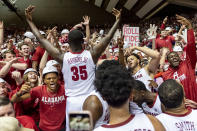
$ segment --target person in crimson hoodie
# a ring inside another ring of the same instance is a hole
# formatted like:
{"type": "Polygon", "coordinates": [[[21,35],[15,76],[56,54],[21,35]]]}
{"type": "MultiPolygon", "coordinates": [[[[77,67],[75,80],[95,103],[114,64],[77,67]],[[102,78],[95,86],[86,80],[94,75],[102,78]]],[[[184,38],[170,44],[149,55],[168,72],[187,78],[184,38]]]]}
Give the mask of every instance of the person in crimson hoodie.
{"type": "Polygon", "coordinates": [[[0,97],[0,117],[8,116],[13,117],[15,117],[21,124],[22,125],[24,126],[22,127],[33,129],[36,131],[40,131],[39,130],[36,125],[34,121],[31,117],[23,115],[24,116],[17,116],[16,118],[15,113],[13,106],[13,105],[10,100],[6,97],[0,97]]]}
{"type": "Polygon", "coordinates": [[[186,59],[183,61],[182,62],[177,52],[171,52],[167,55],[167,59],[170,64],[168,70],[163,73],[162,76],[164,80],[170,79],[174,79],[178,81],[183,85],[186,98],[189,99],[193,100],[197,102],[197,89],[195,73],[196,57],[196,50],[194,34],[191,23],[185,18],[181,16],[177,15],[176,16],[177,20],[182,24],[186,25],[188,29],[187,34],[187,39],[188,41],[186,51],[186,59]]]}
{"type": "Polygon", "coordinates": [[[29,98],[34,99],[38,98],[40,101],[39,100],[40,112],[40,119],[39,128],[43,131],[65,131],[65,117],[66,99],[64,87],[65,86],[60,86],[58,83],[58,72],[56,68],[52,66],[48,66],[50,67],[45,67],[43,70],[43,78],[45,85],[38,86],[33,88],[31,88],[30,84],[26,83],[21,87],[20,91],[16,94],[16,99],[12,102],[19,102],[25,100],[29,98]]]}

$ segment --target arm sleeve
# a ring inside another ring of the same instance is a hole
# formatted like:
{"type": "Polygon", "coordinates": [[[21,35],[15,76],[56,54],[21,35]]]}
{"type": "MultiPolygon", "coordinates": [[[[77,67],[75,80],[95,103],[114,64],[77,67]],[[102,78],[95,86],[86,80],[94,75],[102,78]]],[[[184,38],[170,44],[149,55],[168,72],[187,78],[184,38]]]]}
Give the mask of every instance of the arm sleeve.
{"type": "Polygon", "coordinates": [[[165,28],[165,24],[162,23],[161,28],[160,26],[160,30],[164,30],[165,28]]]}
{"type": "Polygon", "coordinates": [[[188,42],[186,50],[186,59],[190,61],[192,68],[193,69],[195,69],[196,61],[196,50],[195,39],[193,29],[189,29],[191,30],[188,30],[187,34],[187,38],[188,42]]]}

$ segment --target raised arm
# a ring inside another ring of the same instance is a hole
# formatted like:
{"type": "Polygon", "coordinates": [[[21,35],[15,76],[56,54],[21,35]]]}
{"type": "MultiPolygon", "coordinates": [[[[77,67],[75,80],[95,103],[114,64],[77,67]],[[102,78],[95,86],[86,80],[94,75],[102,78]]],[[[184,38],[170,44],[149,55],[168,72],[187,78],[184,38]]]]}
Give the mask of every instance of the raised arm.
{"type": "Polygon", "coordinates": [[[156,49],[156,45],[155,41],[157,33],[157,26],[154,25],[156,24],[150,24],[150,27],[147,31],[147,35],[149,36],[148,39],[152,40],[152,49],[155,50],[156,49]]]}
{"type": "Polygon", "coordinates": [[[124,66],[127,64],[125,64],[124,55],[123,48],[124,42],[124,38],[122,35],[122,37],[117,39],[117,40],[119,47],[119,63],[124,66]]]}
{"type": "Polygon", "coordinates": [[[29,93],[31,89],[30,83],[26,82],[28,83],[23,84],[20,90],[13,95],[11,99],[12,102],[20,102],[31,97],[30,93],[29,93]]]}
{"type": "Polygon", "coordinates": [[[4,32],[4,28],[3,21],[0,21],[0,45],[3,45],[4,32]]]}
{"type": "Polygon", "coordinates": [[[14,58],[14,59],[8,62],[6,62],[6,64],[1,68],[0,73],[0,77],[2,78],[6,76],[10,69],[13,63],[17,61],[18,59],[19,58],[14,58]]]}
{"type": "Polygon", "coordinates": [[[90,26],[89,28],[90,17],[88,16],[83,16],[84,21],[83,24],[84,26],[85,24],[86,30],[86,41],[89,42],[90,36],[90,26]]]}
{"type": "Polygon", "coordinates": [[[155,73],[155,72],[158,67],[160,59],[160,55],[158,51],[150,49],[146,47],[133,47],[133,48],[138,50],[142,52],[152,58],[148,65],[145,66],[145,69],[151,73],[155,73]]]}
{"type": "Polygon", "coordinates": [[[101,40],[99,43],[100,44],[95,45],[90,51],[91,51],[91,54],[95,64],[96,64],[101,54],[103,53],[110,42],[110,41],[113,36],[115,32],[118,27],[120,21],[121,11],[119,11],[115,9],[113,9],[112,12],[112,14],[116,16],[116,20],[113,26],[105,37],[102,39],[101,40]]]}
{"type": "Polygon", "coordinates": [[[187,59],[189,59],[191,63],[192,68],[195,69],[196,61],[196,49],[195,40],[194,33],[191,22],[185,18],[179,15],[176,15],[177,21],[181,23],[181,24],[186,26],[188,30],[187,33],[187,47],[186,52],[187,56],[186,54],[187,59]]]}
{"type": "Polygon", "coordinates": [[[39,31],[35,25],[32,20],[32,13],[35,7],[34,6],[30,6],[25,10],[26,20],[30,27],[33,33],[40,42],[40,43],[50,54],[50,55],[60,63],[64,62],[63,61],[63,58],[64,54],[63,54],[48,41],[47,39],[43,38],[39,31]]]}

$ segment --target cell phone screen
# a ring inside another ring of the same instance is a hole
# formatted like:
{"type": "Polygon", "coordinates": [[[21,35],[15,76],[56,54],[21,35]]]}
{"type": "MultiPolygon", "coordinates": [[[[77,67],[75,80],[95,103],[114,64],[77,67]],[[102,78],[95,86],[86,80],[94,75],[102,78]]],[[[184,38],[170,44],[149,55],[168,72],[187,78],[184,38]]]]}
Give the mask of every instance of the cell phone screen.
{"type": "Polygon", "coordinates": [[[91,127],[91,122],[90,115],[88,114],[81,114],[77,113],[79,114],[69,114],[69,120],[70,130],[73,131],[91,131],[92,125],[91,127]]]}

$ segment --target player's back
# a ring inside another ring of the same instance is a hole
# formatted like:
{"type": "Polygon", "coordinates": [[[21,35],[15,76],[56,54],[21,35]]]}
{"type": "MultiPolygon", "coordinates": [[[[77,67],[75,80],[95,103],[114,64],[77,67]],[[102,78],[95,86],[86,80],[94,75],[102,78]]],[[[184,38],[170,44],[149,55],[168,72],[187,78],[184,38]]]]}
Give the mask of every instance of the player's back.
{"type": "Polygon", "coordinates": [[[63,65],[62,72],[64,77],[65,87],[65,92],[67,96],[75,96],[84,95],[90,93],[92,90],[93,92],[93,83],[95,76],[95,65],[94,63],[90,52],[86,50],[81,51],[83,52],[77,53],[69,52],[64,54],[63,65]]]}
{"type": "Polygon", "coordinates": [[[160,120],[160,121],[166,129],[168,131],[196,131],[197,129],[197,117],[196,119],[197,114],[197,110],[193,110],[189,109],[185,114],[178,115],[163,113],[155,117],[160,120]]]}
{"type": "Polygon", "coordinates": [[[95,129],[94,131],[154,131],[154,128],[151,122],[147,116],[143,113],[140,114],[132,115],[125,121],[117,124],[111,125],[107,124],[109,125],[103,125],[95,129]]]}

